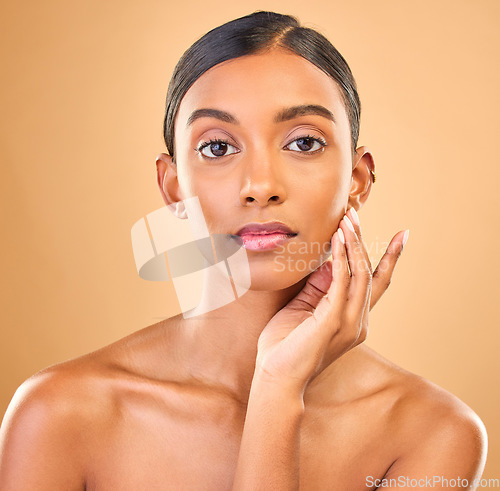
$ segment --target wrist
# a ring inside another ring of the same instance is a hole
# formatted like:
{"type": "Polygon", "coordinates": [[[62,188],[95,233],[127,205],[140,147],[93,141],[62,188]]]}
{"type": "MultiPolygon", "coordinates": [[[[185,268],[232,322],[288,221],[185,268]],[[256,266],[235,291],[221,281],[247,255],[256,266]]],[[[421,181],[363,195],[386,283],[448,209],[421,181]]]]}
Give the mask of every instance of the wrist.
{"type": "Polygon", "coordinates": [[[262,368],[256,368],[253,378],[251,391],[261,395],[275,399],[295,400],[303,402],[303,398],[306,385],[303,381],[296,380],[286,377],[279,379],[271,375],[262,368]]]}

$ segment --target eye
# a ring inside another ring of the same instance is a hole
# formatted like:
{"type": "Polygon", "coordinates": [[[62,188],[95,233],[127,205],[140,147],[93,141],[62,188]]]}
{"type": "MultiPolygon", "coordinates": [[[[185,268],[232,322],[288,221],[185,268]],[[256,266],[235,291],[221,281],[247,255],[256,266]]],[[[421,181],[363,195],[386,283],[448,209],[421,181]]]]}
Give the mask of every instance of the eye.
{"type": "Polygon", "coordinates": [[[204,156],[208,158],[217,158],[233,154],[239,152],[236,148],[227,141],[219,139],[214,139],[209,141],[202,143],[196,150],[204,156]]]}
{"type": "Polygon", "coordinates": [[[327,145],[325,141],[321,139],[310,136],[305,136],[296,139],[287,145],[285,148],[289,150],[304,153],[314,153],[323,149],[327,145]]]}

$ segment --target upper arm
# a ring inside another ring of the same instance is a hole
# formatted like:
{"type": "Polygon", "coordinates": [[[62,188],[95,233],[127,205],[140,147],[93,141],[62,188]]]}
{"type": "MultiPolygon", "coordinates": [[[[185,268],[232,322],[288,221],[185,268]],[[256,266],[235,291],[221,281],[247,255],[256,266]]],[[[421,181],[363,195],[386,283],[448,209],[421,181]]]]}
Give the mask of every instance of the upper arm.
{"type": "Polygon", "coordinates": [[[487,450],[487,436],[485,428],[479,417],[469,408],[464,405],[453,408],[445,415],[429,420],[427,428],[423,434],[412,442],[408,442],[407,452],[395,461],[389,469],[384,477],[387,481],[383,487],[385,489],[411,489],[429,487],[437,489],[456,487],[461,487],[467,489],[475,489],[479,485],[473,481],[480,479],[485,466],[487,450]]]}
{"type": "Polygon", "coordinates": [[[6,413],[0,429],[0,489],[7,491],[15,490],[84,489],[84,481],[81,463],[81,437],[76,424],[76,414],[69,394],[61,393],[61,385],[57,375],[41,374],[26,381],[17,391],[6,413]]]}

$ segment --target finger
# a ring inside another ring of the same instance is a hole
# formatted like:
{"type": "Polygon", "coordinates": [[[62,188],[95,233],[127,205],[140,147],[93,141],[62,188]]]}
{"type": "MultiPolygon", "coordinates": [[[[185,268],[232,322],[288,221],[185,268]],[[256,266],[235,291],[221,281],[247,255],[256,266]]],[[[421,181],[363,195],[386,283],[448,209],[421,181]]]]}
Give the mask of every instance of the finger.
{"type": "Polygon", "coordinates": [[[305,310],[312,313],[316,308],[319,302],[327,292],[332,280],[332,262],[328,260],[310,275],[304,287],[287,305],[288,309],[305,310]]]}
{"type": "Polygon", "coordinates": [[[351,221],[354,227],[356,233],[361,240],[362,238],[360,227],[360,222],[359,217],[354,207],[350,207],[346,213],[351,221]]]}
{"type": "Polygon", "coordinates": [[[290,342],[296,338],[301,339],[301,343],[306,339],[314,340],[313,344],[319,353],[323,351],[325,347],[340,328],[343,322],[343,312],[345,305],[350,279],[345,248],[343,241],[342,229],[338,229],[333,235],[331,241],[332,261],[330,262],[332,266],[330,280],[331,282],[326,294],[320,300],[312,316],[308,321],[300,323],[288,336],[290,342]]]}
{"type": "Polygon", "coordinates": [[[409,230],[399,232],[393,237],[373,274],[372,287],[372,291],[370,309],[374,306],[389,286],[391,282],[393,272],[397,262],[407,241],[409,234],[409,230]]]}
{"type": "Polygon", "coordinates": [[[332,261],[329,261],[331,265],[330,285],[325,295],[320,300],[316,309],[310,319],[300,323],[288,336],[291,343],[294,338],[303,339],[313,339],[318,353],[323,352],[325,348],[342,325],[343,321],[342,317],[350,281],[349,269],[347,263],[347,258],[341,229],[338,229],[333,235],[331,240],[332,250],[332,261]]]}
{"type": "Polygon", "coordinates": [[[368,322],[370,307],[370,303],[372,290],[370,287],[368,294],[368,298],[365,307],[360,325],[361,326],[359,334],[353,346],[354,347],[360,344],[366,340],[369,331],[368,326],[368,322]]]}
{"type": "Polygon", "coordinates": [[[363,244],[363,250],[365,253],[365,259],[371,271],[372,271],[372,267],[370,259],[368,253],[365,248],[361,231],[359,217],[354,207],[350,207],[346,214],[353,225],[356,234],[361,244],[363,244]]]}
{"type": "Polygon", "coordinates": [[[339,228],[334,234],[332,238],[332,279],[326,296],[321,299],[314,314],[315,318],[321,323],[324,319],[328,327],[335,329],[341,320],[342,316],[342,312],[344,308],[351,279],[348,266],[347,252],[345,246],[345,238],[342,229],[339,228]]]}
{"type": "MultiPolygon", "coordinates": [[[[368,290],[368,298],[363,311],[360,321],[354,324],[355,330],[351,329],[347,334],[347,344],[343,346],[343,353],[344,353],[357,346],[366,340],[369,331],[368,324],[369,308],[371,289],[368,290]]],[[[339,340],[335,335],[329,340],[327,352],[330,355],[325,357],[323,361],[321,370],[322,370],[338,357],[339,340]]]]}
{"type": "Polygon", "coordinates": [[[352,323],[361,318],[363,312],[368,298],[368,292],[370,288],[372,279],[371,272],[367,259],[367,253],[363,244],[358,237],[352,223],[346,215],[341,221],[340,225],[345,234],[346,240],[347,255],[352,277],[348,296],[349,302],[347,306],[349,319],[352,323]]]}
{"type": "Polygon", "coordinates": [[[345,236],[341,228],[339,226],[333,237],[332,252],[332,282],[327,293],[327,297],[332,301],[338,301],[341,303],[346,299],[351,277],[349,270],[347,253],[345,241],[345,236]]]}

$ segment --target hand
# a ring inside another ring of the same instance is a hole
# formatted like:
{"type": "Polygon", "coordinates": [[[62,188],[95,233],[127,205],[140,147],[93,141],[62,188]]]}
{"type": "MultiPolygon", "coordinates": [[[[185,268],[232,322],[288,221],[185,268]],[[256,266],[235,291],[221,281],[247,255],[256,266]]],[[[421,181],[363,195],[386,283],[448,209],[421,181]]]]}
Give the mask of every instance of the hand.
{"type": "Polygon", "coordinates": [[[270,320],[259,337],[256,371],[260,376],[277,383],[285,383],[301,390],[326,367],[345,353],[365,340],[368,332],[368,313],[389,286],[394,268],[403,248],[404,231],[398,232],[392,239],[373,274],[371,264],[362,240],[358,217],[351,207],[332,237],[332,251],[333,261],[327,261],[318,269],[312,273],[303,289],[282,309],[270,320]]]}

